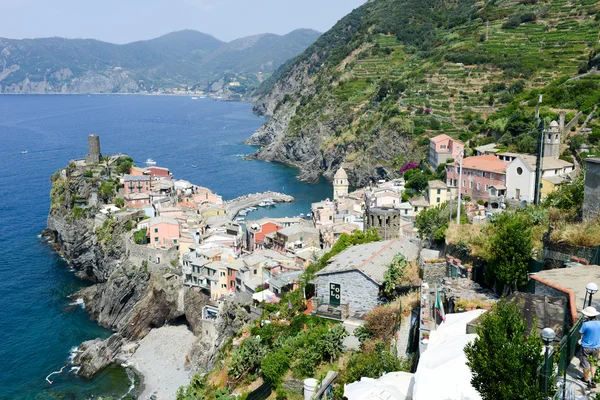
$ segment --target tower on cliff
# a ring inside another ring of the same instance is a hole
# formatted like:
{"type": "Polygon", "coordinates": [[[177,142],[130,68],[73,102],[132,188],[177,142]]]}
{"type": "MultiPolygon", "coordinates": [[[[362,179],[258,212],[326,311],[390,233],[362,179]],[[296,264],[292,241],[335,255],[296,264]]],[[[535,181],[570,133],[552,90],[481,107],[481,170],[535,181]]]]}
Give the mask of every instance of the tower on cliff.
{"type": "Polygon", "coordinates": [[[91,133],[88,137],[89,153],[86,157],[86,164],[90,165],[91,164],[99,164],[101,159],[102,155],[101,155],[100,140],[99,136],[92,134],[91,133]]]}
{"type": "Polygon", "coordinates": [[[345,170],[341,166],[334,176],[333,187],[334,185],[334,201],[348,194],[349,186],[348,176],[345,170]]]}
{"type": "Polygon", "coordinates": [[[551,157],[555,159],[559,159],[561,152],[561,129],[560,125],[556,121],[552,121],[548,129],[544,131],[544,157],[551,157]]]}

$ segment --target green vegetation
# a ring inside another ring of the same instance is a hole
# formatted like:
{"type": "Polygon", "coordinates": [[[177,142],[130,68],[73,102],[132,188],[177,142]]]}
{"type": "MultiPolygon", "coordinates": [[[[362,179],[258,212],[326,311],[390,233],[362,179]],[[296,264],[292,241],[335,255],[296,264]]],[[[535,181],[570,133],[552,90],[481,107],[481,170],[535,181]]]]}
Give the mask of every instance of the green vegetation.
{"type": "Polygon", "coordinates": [[[398,284],[400,284],[404,276],[406,268],[408,263],[405,257],[401,254],[397,254],[392,261],[388,266],[384,274],[384,278],[383,293],[386,297],[392,297],[395,293],[398,284]]]}
{"type": "Polygon", "coordinates": [[[484,400],[495,400],[500,398],[509,400],[524,399],[540,400],[546,398],[540,389],[537,370],[543,361],[543,345],[540,336],[535,332],[528,336],[526,334],[526,326],[519,309],[515,304],[501,301],[479,318],[479,324],[476,329],[478,336],[472,343],[467,345],[465,349],[467,364],[471,370],[472,374],[471,384],[481,395],[484,400]]]}
{"type": "Polygon", "coordinates": [[[116,207],[123,208],[125,204],[125,202],[124,198],[120,197],[118,197],[114,199],[114,203],[116,207]]]}
{"type": "Polygon", "coordinates": [[[118,174],[128,174],[131,172],[131,168],[134,166],[133,159],[129,157],[122,157],[124,158],[119,158],[115,163],[116,169],[118,174]]]}
{"type": "Polygon", "coordinates": [[[147,230],[145,229],[144,229],[134,232],[134,239],[135,243],[139,245],[143,245],[147,244],[147,230]]]}
{"type": "MultiPolygon", "coordinates": [[[[419,233],[420,238],[431,242],[442,243],[445,241],[446,236],[446,232],[450,223],[456,220],[457,214],[457,207],[450,202],[447,202],[440,205],[426,209],[419,214],[415,220],[415,226],[419,233]]],[[[461,204],[461,224],[467,224],[469,223],[466,211],[463,204],[461,204]]]]}
{"type": "MultiPolygon", "coordinates": [[[[536,152],[534,114],[539,93],[545,95],[541,115],[547,124],[557,117],[556,109],[561,108],[589,114],[600,101],[600,77],[592,74],[570,80],[574,76],[600,64],[600,48],[597,44],[600,21],[593,17],[600,9],[597,3],[584,0],[553,0],[548,2],[497,0],[485,2],[465,1],[458,2],[405,0],[378,0],[366,3],[341,20],[302,54],[282,68],[258,90],[257,95],[266,96],[278,82],[307,74],[312,79],[299,85],[297,90],[288,92],[276,109],[288,113],[292,109],[291,122],[282,141],[287,145],[300,136],[312,138],[319,131],[320,152],[335,154],[359,170],[375,171],[377,166],[396,173],[404,162],[421,160],[428,150],[427,138],[443,133],[462,140],[480,140],[478,135],[498,134],[507,151],[536,152]]],[[[600,125],[592,121],[593,134],[587,140],[600,143],[600,125]]],[[[421,190],[420,180],[415,178],[415,190],[421,190]]]]}
{"type": "Polygon", "coordinates": [[[105,203],[109,203],[114,197],[116,193],[116,188],[114,184],[107,180],[108,181],[102,181],[98,189],[98,197],[101,201],[105,203]]]}

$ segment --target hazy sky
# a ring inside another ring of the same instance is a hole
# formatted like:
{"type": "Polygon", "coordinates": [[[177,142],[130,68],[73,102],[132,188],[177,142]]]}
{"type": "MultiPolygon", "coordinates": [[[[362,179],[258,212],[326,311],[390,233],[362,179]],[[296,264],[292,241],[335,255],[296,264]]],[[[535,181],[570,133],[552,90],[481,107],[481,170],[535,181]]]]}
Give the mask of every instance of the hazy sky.
{"type": "Polygon", "coordinates": [[[298,28],[310,28],[324,32],[353,9],[363,4],[366,0],[0,0],[0,37],[19,38],[58,36],[73,38],[93,38],[116,43],[122,43],[153,38],[176,30],[193,29],[207,33],[226,41],[258,33],[271,33],[284,34],[298,28]]]}

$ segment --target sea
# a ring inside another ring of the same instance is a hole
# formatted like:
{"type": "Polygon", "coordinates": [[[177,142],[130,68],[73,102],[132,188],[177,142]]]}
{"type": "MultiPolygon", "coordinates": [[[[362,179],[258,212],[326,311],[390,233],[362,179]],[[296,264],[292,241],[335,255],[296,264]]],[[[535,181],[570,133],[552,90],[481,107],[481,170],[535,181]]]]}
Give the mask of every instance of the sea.
{"type": "Polygon", "coordinates": [[[91,320],[83,304],[72,301],[69,296],[88,284],[74,276],[74,270],[39,237],[45,227],[49,208],[50,174],[87,154],[87,136],[92,133],[100,135],[102,154],[126,153],[140,166],[150,157],[160,166],[169,167],[174,176],[211,189],[226,199],[269,190],[284,192],[295,197],[295,202],[250,212],[247,218],[294,216],[310,212],[310,203],[332,197],[332,186],[324,180],[311,184],[297,181],[297,169],[280,164],[244,159],[257,149],[242,142],[266,121],[253,114],[251,105],[243,102],[226,102],[180,96],[103,95],[1,95],[0,103],[0,399],[126,399],[135,397],[137,377],[122,367],[108,368],[89,381],[79,378],[70,362],[76,347],[85,340],[108,337],[111,333],[91,320]]]}

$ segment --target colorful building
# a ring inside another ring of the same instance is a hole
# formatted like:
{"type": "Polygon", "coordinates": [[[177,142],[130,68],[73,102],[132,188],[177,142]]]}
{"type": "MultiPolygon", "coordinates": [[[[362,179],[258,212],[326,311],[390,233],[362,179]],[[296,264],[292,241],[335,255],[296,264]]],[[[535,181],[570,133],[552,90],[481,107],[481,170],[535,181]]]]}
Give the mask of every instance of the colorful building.
{"type": "Polygon", "coordinates": [[[246,246],[247,250],[251,252],[260,249],[264,249],[266,235],[283,229],[283,226],[267,219],[262,219],[264,220],[260,220],[247,223],[246,242],[246,246]]]}
{"type": "Polygon", "coordinates": [[[439,165],[445,163],[449,159],[456,159],[464,149],[464,144],[451,138],[451,137],[445,134],[441,134],[430,139],[430,148],[428,156],[428,163],[435,168],[439,165]]]}
{"type": "MultiPolygon", "coordinates": [[[[506,169],[509,164],[492,155],[485,155],[479,156],[468,157],[463,160],[462,182],[460,182],[461,192],[461,197],[468,196],[475,200],[489,201],[489,190],[492,186],[506,189],[506,169]]],[[[446,184],[451,187],[459,187],[460,163],[456,161],[452,164],[446,166],[446,173],[447,177],[446,184]]]]}
{"type": "Polygon", "coordinates": [[[178,221],[172,218],[162,217],[161,216],[152,218],[148,221],[148,233],[150,246],[159,247],[170,247],[178,245],[180,237],[180,229],[178,221]]]}
{"type": "Polygon", "coordinates": [[[142,193],[146,194],[150,193],[151,189],[151,180],[149,176],[143,175],[125,175],[123,178],[124,190],[124,194],[127,195],[135,193],[138,194],[142,193]]]}

